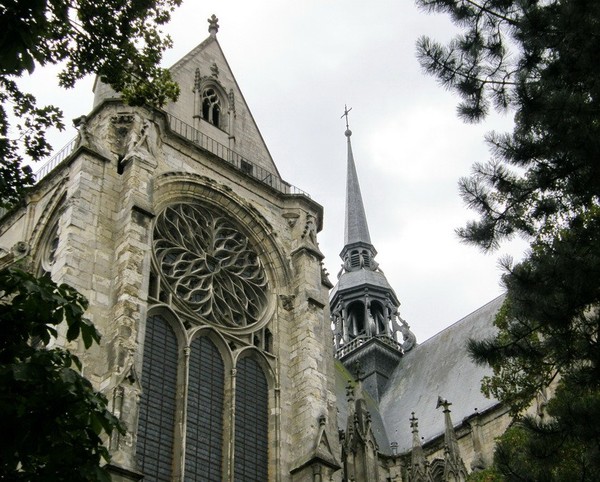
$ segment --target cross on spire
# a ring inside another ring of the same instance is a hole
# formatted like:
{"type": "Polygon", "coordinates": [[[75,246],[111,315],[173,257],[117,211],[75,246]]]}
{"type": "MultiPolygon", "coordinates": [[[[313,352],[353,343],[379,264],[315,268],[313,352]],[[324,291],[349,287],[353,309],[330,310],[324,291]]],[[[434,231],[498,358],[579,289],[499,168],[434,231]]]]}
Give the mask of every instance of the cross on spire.
{"type": "Polygon", "coordinates": [[[349,128],[348,117],[349,112],[353,109],[352,108],[348,109],[347,106],[348,105],[345,105],[345,109],[343,114],[341,117],[341,118],[345,117],[346,127],[346,134],[349,138],[349,135],[351,135],[351,132],[349,128]]]}
{"type": "Polygon", "coordinates": [[[415,415],[415,412],[411,412],[411,418],[409,419],[411,428],[413,429],[417,429],[418,431],[418,419],[415,415]]]}

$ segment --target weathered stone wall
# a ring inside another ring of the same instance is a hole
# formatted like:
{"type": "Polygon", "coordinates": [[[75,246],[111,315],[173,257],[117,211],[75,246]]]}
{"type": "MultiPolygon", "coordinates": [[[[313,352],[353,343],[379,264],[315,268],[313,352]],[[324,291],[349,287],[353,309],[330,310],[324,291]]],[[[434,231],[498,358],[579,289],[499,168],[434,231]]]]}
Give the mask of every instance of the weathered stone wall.
{"type": "MultiPolygon", "coordinates": [[[[222,160],[170,132],[161,113],[141,108],[134,109],[112,101],[98,105],[86,121],[87,145],[81,147],[34,190],[35,201],[7,218],[11,221],[0,229],[0,247],[7,249],[17,241],[33,242],[30,266],[34,267],[51,220],[58,219],[58,243],[51,272],[54,281],[70,283],[90,300],[88,316],[104,336],[99,346],[85,352],[80,345],[71,347],[81,353],[85,375],[108,396],[114,412],[128,425],[128,433],[110,440],[114,466],[118,467],[120,480],[136,477],[135,442],[145,319],[148,308],[148,286],[152,262],[151,242],[154,218],[166,204],[198,200],[219,206],[241,226],[255,245],[269,275],[269,320],[266,325],[273,335],[272,354],[266,358],[272,370],[269,427],[269,471],[271,480],[312,480],[315,473],[328,481],[338,452],[331,336],[327,303],[328,282],[323,276],[316,236],[321,224],[322,208],[305,196],[285,195],[238,170],[222,160]]],[[[236,335],[237,339],[252,343],[250,332],[236,335]]],[[[253,140],[260,146],[260,137],[253,140]]]]}
{"type": "Polygon", "coordinates": [[[207,134],[207,135],[240,154],[245,158],[276,175],[277,170],[263,139],[225,58],[217,40],[209,37],[174,65],[171,69],[172,76],[179,84],[181,88],[181,94],[177,102],[168,104],[164,109],[169,113],[207,134]],[[218,128],[199,118],[201,108],[198,92],[194,92],[194,85],[197,75],[206,78],[212,78],[218,86],[222,86],[222,127],[218,128]],[[229,103],[232,102],[233,110],[229,110],[229,103]]]}

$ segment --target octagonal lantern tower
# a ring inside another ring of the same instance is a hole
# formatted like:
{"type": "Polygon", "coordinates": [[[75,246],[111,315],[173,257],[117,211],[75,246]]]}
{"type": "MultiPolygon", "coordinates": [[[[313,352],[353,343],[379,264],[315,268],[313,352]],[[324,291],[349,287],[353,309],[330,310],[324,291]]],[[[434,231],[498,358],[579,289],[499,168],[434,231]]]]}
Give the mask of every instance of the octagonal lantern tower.
{"type": "Polygon", "coordinates": [[[415,338],[406,322],[400,318],[398,310],[400,303],[396,294],[390,285],[375,259],[377,252],[371,241],[363,202],[351,145],[351,132],[347,125],[346,133],[348,150],[344,247],[339,255],[343,262],[337,283],[330,295],[330,305],[334,327],[334,340],[337,358],[354,374],[363,381],[363,385],[377,401],[385,389],[389,377],[405,351],[411,350],[415,343],[415,338]]]}

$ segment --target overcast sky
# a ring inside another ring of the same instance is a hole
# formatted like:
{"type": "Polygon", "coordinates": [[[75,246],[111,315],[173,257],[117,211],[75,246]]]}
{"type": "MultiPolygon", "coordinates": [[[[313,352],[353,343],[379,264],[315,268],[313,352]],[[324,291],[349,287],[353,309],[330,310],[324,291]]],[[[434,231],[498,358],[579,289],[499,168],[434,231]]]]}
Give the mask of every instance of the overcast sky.
{"type": "MultiPolygon", "coordinates": [[[[352,108],[350,115],[353,149],[373,244],[378,252],[377,260],[401,302],[400,312],[421,342],[501,294],[497,261],[503,253],[522,251],[522,241],[488,255],[460,243],[453,230],[475,216],[462,204],[457,187],[458,178],[469,174],[472,164],[490,158],[483,137],[487,131],[510,129],[510,115],[496,116],[479,125],[466,125],[455,116],[457,98],[437,84],[434,78],[423,74],[415,58],[415,42],[422,34],[446,41],[454,31],[447,17],[420,12],[411,1],[401,0],[185,0],[167,29],[173,38],[174,48],[165,56],[165,65],[171,65],[208,36],[206,19],[214,12],[220,20],[218,39],[282,176],[324,206],[324,228],[318,237],[332,283],[336,283],[341,261],[338,256],[343,246],[346,160],[345,124],[341,117],[345,104],[352,108]]],[[[37,73],[30,81],[40,101],[55,103],[64,109],[67,122],[92,109],[91,79],[79,83],[73,92],[49,88],[49,81],[40,81],[40,75],[54,75],[52,70],[37,73]]],[[[55,140],[56,148],[65,144],[76,132],[72,129],[55,140]]]]}

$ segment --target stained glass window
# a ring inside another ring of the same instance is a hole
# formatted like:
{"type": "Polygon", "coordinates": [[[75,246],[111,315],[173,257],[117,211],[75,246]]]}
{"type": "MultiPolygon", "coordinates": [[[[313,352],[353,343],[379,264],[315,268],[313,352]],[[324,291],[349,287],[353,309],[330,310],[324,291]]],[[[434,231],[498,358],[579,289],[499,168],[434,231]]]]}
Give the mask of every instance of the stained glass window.
{"type": "Polygon", "coordinates": [[[178,353],[176,336],[167,321],[160,315],[154,315],[147,318],[144,348],[144,360],[142,372],[142,393],[141,397],[137,439],[137,459],[145,481],[172,481],[173,446],[176,405],[177,373],[178,353]]]}
{"type": "Polygon", "coordinates": [[[223,414],[224,392],[224,367],[222,359],[214,343],[208,337],[198,337],[192,342],[190,356],[187,415],[186,440],[185,481],[220,482],[222,478],[223,414]]]}
{"type": "Polygon", "coordinates": [[[185,204],[177,204],[167,208],[158,215],[154,232],[154,245],[156,260],[164,278],[174,294],[177,301],[203,319],[213,324],[237,327],[250,325],[260,320],[266,308],[268,284],[266,274],[259,258],[247,237],[223,215],[205,206],[185,204]]]}
{"type": "Polygon", "coordinates": [[[236,400],[234,477],[236,482],[263,482],[268,480],[268,388],[266,379],[261,367],[254,359],[246,357],[239,361],[236,372],[236,400]]]}

